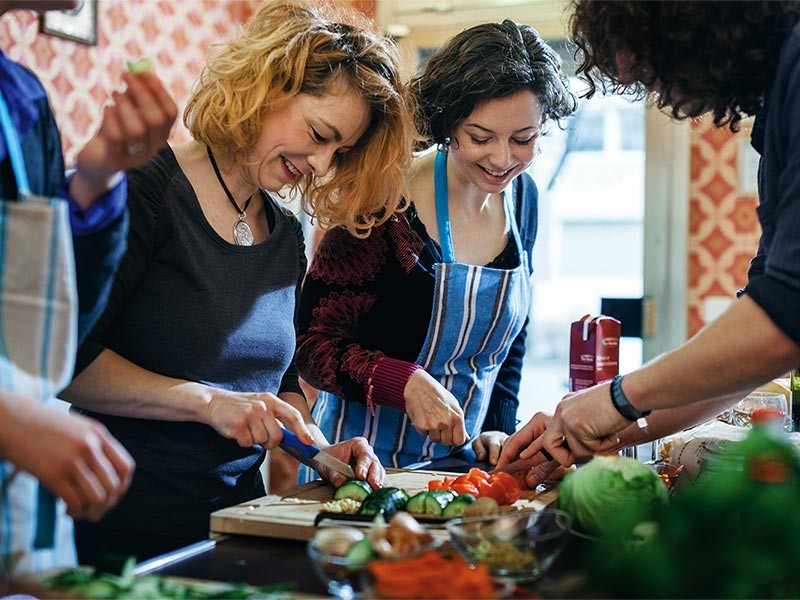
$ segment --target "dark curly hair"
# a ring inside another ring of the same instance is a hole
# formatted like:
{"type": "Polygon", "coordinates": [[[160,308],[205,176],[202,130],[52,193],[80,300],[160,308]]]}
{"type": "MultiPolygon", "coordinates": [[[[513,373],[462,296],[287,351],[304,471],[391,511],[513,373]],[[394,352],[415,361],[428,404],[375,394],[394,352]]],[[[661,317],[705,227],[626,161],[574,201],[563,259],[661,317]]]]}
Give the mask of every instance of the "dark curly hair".
{"type": "Polygon", "coordinates": [[[786,34],[797,20],[794,2],[771,1],[637,1],[573,0],[573,13],[570,20],[572,39],[577,46],[576,57],[580,62],[577,71],[590,86],[584,96],[590,98],[597,90],[632,95],[640,99],[655,91],[654,99],[660,109],[668,109],[676,119],[692,118],[711,110],[716,126],[728,125],[735,132],[742,117],[757,114],[776,70],[781,47],[786,34]],[[618,64],[619,56],[626,57],[625,64],[618,64]]]}
{"type": "Polygon", "coordinates": [[[471,114],[477,105],[487,100],[507,97],[523,90],[531,90],[542,104],[544,117],[559,120],[575,112],[577,100],[569,90],[567,80],[561,69],[561,60],[557,53],[543,41],[532,27],[506,20],[501,23],[490,23],[474,26],[456,35],[430,56],[421,73],[412,79],[411,88],[416,103],[415,124],[427,143],[444,143],[460,122],[471,114]]]}

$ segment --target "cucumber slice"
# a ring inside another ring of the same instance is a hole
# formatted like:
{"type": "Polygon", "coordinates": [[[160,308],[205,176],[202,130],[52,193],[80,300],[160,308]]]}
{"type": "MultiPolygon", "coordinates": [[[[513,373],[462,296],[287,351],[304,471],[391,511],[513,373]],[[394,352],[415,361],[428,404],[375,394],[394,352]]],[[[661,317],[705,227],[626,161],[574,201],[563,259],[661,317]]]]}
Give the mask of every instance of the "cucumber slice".
{"type": "Polygon", "coordinates": [[[455,493],[448,490],[435,490],[427,492],[425,508],[425,514],[432,516],[442,516],[444,508],[455,498],[455,493]]]}
{"type": "Polygon", "coordinates": [[[334,494],[334,499],[338,500],[347,498],[362,501],[366,499],[374,491],[368,482],[362,480],[352,479],[349,480],[337,489],[334,494]]]}
{"type": "Polygon", "coordinates": [[[406,504],[406,511],[413,514],[423,515],[426,514],[426,499],[428,495],[428,492],[423,491],[411,497],[406,504]]]}
{"type": "Polygon", "coordinates": [[[375,552],[369,539],[370,538],[364,538],[351,546],[346,556],[346,558],[349,563],[348,568],[353,570],[361,568],[367,562],[375,556],[375,552]]]}
{"type": "Polygon", "coordinates": [[[388,487],[377,490],[368,496],[363,502],[359,514],[372,515],[383,514],[387,520],[395,513],[404,509],[409,498],[407,492],[399,488],[392,487],[388,487]]]}
{"type": "Polygon", "coordinates": [[[458,496],[449,503],[444,509],[442,515],[449,518],[462,517],[464,514],[466,507],[476,501],[476,498],[470,494],[466,493],[458,496]]]}
{"type": "Polygon", "coordinates": [[[138,60],[134,61],[127,61],[127,67],[129,72],[136,74],[152,70],[152,62],[150,58],[146,57],[143,57],[138,60]]]}

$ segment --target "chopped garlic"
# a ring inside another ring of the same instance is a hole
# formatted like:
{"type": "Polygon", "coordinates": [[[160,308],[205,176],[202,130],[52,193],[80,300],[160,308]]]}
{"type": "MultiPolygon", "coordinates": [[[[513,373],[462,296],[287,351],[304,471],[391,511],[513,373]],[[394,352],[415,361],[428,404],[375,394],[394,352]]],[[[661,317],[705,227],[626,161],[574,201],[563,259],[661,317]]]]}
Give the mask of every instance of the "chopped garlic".
{"type": "Polygon", "coordinates": [[[349,498],[345,498],[337,500],[333,500],[329,502],[323,503],[322,509],[327,512],[352,514],[357,513],[361,506],[361,502],[357,500],[349,498]]]}

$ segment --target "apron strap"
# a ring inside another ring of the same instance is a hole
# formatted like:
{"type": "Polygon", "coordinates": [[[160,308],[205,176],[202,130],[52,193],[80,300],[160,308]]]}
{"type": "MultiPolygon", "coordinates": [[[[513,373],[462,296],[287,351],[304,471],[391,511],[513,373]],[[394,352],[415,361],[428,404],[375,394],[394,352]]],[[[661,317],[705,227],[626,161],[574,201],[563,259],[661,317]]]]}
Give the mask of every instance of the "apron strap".
{"type": "Polygon", "coordinates": [[[504,204],[506,213],[506,217],[509,221],[511,232],[521,258],[523,248],[519,228],[517,222],[515,206],[513,199],[520,203],[522,198],[519,198],[521,191],[520,177],[518,175],[513,181],[511,187],[504,190],[504,204]]]}
{"type": "Polygon", "coordinates": [[[26,196],[31,195],[30,187],[25,166],[18,134],[7,105],[2,93],[0,91],[0,125],[6,144],[8,153],[17,185],[19,198],[22,199],[26,196]]]}
{"type": "MultiPolygon", "coordinates": [[[[435,202],[440,245],[442,253],[443,263],[455,263],[451,229],[450,224],[446,164],[447,153],[439,150],[435,159],[434,174],[435,202]]],[[[518,176],[512,183],[511,189],[507,188],[503,191],[505,216],[509,221],[512,234],[521,257],[523,248],[512,201],[512,194],[521,192],[521,187],[518,176]]]]}
{"type": "Polygon", "coordinates": [[[435,202],[439,236],[439,241],[442,253],[443,262],[448,263],[454,263],[454,253],[449,216],[448,191],[447,180],[446,163],[447,153],[439,150],[435,159],[434,172],[435,202]]]}

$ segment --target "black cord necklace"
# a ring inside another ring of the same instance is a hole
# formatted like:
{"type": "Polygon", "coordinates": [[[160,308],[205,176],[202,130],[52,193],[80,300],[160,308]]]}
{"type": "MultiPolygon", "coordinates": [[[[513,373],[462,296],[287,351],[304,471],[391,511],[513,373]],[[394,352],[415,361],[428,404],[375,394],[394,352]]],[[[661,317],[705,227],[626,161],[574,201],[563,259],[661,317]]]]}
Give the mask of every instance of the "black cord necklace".
{"type": "Polygon", "coordinates": [[[246,222],[246,211],[250,204],[252,197],[251,195],[245,203],[243,208],[240,208],[224,181],[211,149],[210,146],[207,146],[207,153],[216,176],[222,188],[233,206],[237,211],[239,215],[239,220],[234,226],[233,231],[234,239],[237,245],[246,246],[253,246],[254,238],[251,228],[246,222]]]}

